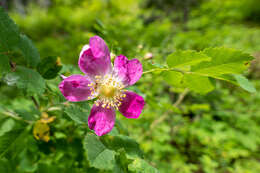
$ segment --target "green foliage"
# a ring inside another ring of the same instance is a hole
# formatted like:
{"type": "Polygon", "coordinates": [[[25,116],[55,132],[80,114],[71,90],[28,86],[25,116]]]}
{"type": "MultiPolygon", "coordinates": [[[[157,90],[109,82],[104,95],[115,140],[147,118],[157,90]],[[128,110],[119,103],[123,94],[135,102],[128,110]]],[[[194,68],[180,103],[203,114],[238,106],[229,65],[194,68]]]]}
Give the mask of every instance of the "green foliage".
{"type": "Polygon", "coordinates": [[[52,79],[56,77],[61,69],[62,69],[62,65],[61,64],[60,59],[59,57],[49,56],[50,57],[43,58],[40,63],[39,63],[37,67],[37,71],[46,79],[52,79]]]}
{"type": "Polygon", "coordinates": [[[18,47],[21,51],[23,55],[26,60],[28,65],[32,67],[36,67],[36,66],[39,62],[40,61],[40,57],[38,53],[38,51],[35,47],[32,42],[28,37],[24,35],[20,35],[20,41],[18,47]]]}
{"type": "Polygon", "coordinates": [[[45,88],[45,82],[41,75],[37,72],[36,71],[25,67],[19,66],[17,66],[15,72],[7,73],[4,79],[5,81],[8,85],[16,85],[18,88],[23,89],[30,95],[34,94],[34,93],[38,94],[42,94],[44,92],[45,88]],[[38,87],[35,87],[36,86],[38,87]]]}
{"type": "Polygon", "coordinates": [[[208,62],[203,62],[193,67],[192,67],[191,71],[198,73],[205,74],[213,77],[216,76],[226,74],[238,73],[242,73],[247,67],[248,62],[254,58],[248,54],[246,54],[236,50],[227,48],[208,48],[202,52],[210,57],[211,57],[212,61],[208,62]]]}
{"type": "Polygon", "coordinates": [[[151,172],[159,172],[151,166],[145,161],[142,159],[142,155],[138,145],[135,141],[128,137],[123,135],[107,136],[104,137],[104,142],[102,143],[96,135],[92,134],[87,134],[83,143],[84,148],[86,152],[90,165],[96,168],[104,170],[112,170],[119,173],[124,172],[128,172],[128,168],[130,172],[146,173],[151,172]]]}
{"type": "Polygon", "coordinates": [[[7,73],[11,71],[11,68],[9,64],[9,59],[7,55],[1,54],[0,55],[1,62],[0,65],[0,79],[3,75],[3,74],[7,73]]]}
{"type": "Polygon", "coordinates": [[[188,66],[189,68],[192,65],[194,65],[202,61],[210,61],[211,59],[211,57],[209,57],[206,55],[200,52],[192,51],[178,51],[173,53],[167,57],[167,63],[169,67],[174,68],[184,68],[188,66]]]}
{"type": "Polygon", "coordinates": [[[40,60],[40,58],[37,50],[27,36],[20,34],[18,28],[15,24],[4,11],[5,10],[0,7],[0,17],[1,21],[0,26],[0,46],[4,48],[4,52],[16,51],[20,51],[26,61],[28,66],[35,67],[40,60]]]}
{"type": "Polygon", "coordinates": [[[115,152],[106,148],[102,143],[97,137],[97,136],[93,134],[89,134],[85,137],[84,142],[84,149],[86,150],[88,159],[90,163],[90,165],[96,168],[108,170],[112,170],[114,169],[115,159],[115,152]]]}
{"type": "Polygon", "coordinates": [[[7,50],[13,48],[13,46],[16,46],[20,39],[19,35],[19,31],[17,26],[15,24],[9,17],[2,7],[0,7],[0,33],[1,47],[5,48],[7,50]]]}
{"type": "Polygon", "coordinates": [[[243,72],[248,67],[249,62],[254,58],[248,54],[242,52],[234,49],[221,47],[219,48],[208,48],[200,52],[192,51],[178,51],[173,53],[167,57],[167,63],[170,69],[162,69],[168,71],[174,70],[175,72],[166,73],[164,78],[172,85],[178,87],[186,87],[193,91],[204,94],[209,92],[213,90],[214,86],[208,77],[227,81],[239,85],[246,90],[253,93],[254,88],[252,84],[245,78],[241,83],[241,79],[236,83],[234,80],[227,78],[227,75],[232,74],[238,74],[243,72]],[[245,86],[245,80],[247,80],[247,86],[245,86]],[[248,88],[249,84],[252,88],[248,88]]]}
{"type": "Polygon", "coordinates": [[[241,87],[246,90],[253,93],[257,91],[256,90],[254,86],[250,83],[248,79],[241,75],[234,75],[234,77],[241,87]]]}
{"type": "Polygon", "coordinates": [[[9,13],[15,22],[0,8],[0,154],[0,172],[35,172],[44,173],[49,172],[80,173],[84,172],[97,173],[151,173],[156,172],[170,173],[175,172],[192,173],[196,172],[209,173],[256,173],[260,172],[259,160],[260,132],[259,90],[260,86],[259,79],[247,71],[252,59],[251,54],[257,55],[260,47],[259,37],[260,33],[258,20],[259,10],[258,0],[217,0],[192,2],[188,1],[167,1],[111,0],[107,1],[99,0],[71,0],[29,1],[25,7],[14,0],[14,11],[10,10],[9,13]],[[87,126],[88,115],[91,109],[92,101],[73,103],[66,101],[59,90],[58,86],[62,79],[58,77],[61,73],[66,76],[80,73],[77,66],[78,55],[82,47],[94,35],[99,35],[106,41],[111,51],[116,55],[123,54],[130,58],[137,58],[142,62],[144,71],[142,79],[129,88],[145,98],[146,105],[139,118],[132,120],[118,114],[114,129],[109,134],[99,137],[93,134],[87,126]],[[35,138],[33,132],[38,132],[49,138],[35,138]],[[146,4],[146,9],[140,8],[147,2],[153,5],[146,4]],[[62,68],[59,57],[64,64],[62,68]],[[43,2],[51,2],[50,6],[43,2]],[[15,23],[19,24],[19,30],[15,23]]]}
{"type": "Polygon", "coordinates": [[[90,108],[87,104],[87,108],[81,107],[77,105],[71,105],[65,108],[65,113],[74,121],[79,124],[86,124],[88,119],[88,116],[90,112],[90,108]]]}

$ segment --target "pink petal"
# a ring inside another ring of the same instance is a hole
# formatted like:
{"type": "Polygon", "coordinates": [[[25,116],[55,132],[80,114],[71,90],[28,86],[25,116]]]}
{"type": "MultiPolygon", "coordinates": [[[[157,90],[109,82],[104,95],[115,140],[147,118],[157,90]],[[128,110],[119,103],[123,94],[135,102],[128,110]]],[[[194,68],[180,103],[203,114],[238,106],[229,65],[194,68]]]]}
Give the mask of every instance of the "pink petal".
{"type": "Polygon", "coordinates": [[[103,108],[100,104],[100,106],[93,105],[91,112],[88,118],[88,125],[90,129],[95,131],[95,133],[99,136],[101,136],[108,133],[113,129],[115,121],[115,111],[113,108],[107,109],[109,108],[103,108]]]}
{"type": "Polygon", "coordinates": [[[106,74],[107,73],[111,72],[112,66],[111,68],[111,63],[109,50],[106,44],[103,39],[98,36],[93,36],[95,37],[90,38],[90,44],[83,47],[81,52],[80,55],[78,63],[79,67],[81,70],[83,72],[91,78],[92,78],[93,80],[96,75],[100,75],[102,76],[106,74]]]}
{"type": "Polygon", "coordinates": [[[116,74],[117,74],[119,78],[123,83],[124,85],[128,86],[132,85],[137,82],[140,78],[143,72],[142,65],[138,59],[137,59],[128,60],[124,55],[119,55],[121,56],[117,56],[114,63],[114,70],[116,74]]]}
{"type": "Polygon", "coordinates": [[[91,83],[92,82],[85,77],[81,75],[71,75],[63,80],[59,85],[59,88],[62,93],[67,100],[72,102],[76,102],[81,101],[88,100],[88,97],[91,97],[91,91],[89,86],[87,85],[91,83]]]}
{"type": "Polygon", "coordinates": [[[119,110],[125,117],[130,118],[138,118],[141,113],[143,108],[145,104],[145,102],[142,96],[139,96],[139,95],[135,93],[130,91],[127,91],[123,94],[126,94],[126,96],[121,103],[121,107],[120,105],[119,110]]]}

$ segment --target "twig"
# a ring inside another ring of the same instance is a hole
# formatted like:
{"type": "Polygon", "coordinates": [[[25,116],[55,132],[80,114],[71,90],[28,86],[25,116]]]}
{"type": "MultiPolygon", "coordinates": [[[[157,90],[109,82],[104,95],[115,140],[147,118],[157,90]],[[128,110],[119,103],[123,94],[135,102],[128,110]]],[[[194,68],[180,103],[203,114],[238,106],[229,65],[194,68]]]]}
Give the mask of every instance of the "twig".
{"type": "MultiPolygon", "coordinates": [[[[159,119],[154,120],[151,124],[149,130],[140,138],[143,139],[147,136],[151,134],[152,129],[153,129],[159,124],[165,120],[171,111],[169,111],[165,112],[159,119]]],[[[187,88],[184,90],[185,91],[181,93],[176,101],[173,105],[174,107],[178,107],[181,103],[187,94],[188,94],[189,90],[187,88]]]]}
{"type": "Polygon", "coordinates": [[[32,95],[31,98],[37,109],[39,109],[40,108],[38,103],[34,97],[32,95]]]}

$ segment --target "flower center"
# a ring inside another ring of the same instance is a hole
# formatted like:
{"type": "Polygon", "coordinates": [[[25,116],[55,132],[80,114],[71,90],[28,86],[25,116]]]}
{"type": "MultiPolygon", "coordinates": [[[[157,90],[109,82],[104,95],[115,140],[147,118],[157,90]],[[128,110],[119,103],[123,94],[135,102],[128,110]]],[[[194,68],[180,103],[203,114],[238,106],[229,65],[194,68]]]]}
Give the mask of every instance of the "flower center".
{"type": "Polygon", "coordinates": [[[113,98],[115,95],[117,91],[117,89],[113,86],[109,86],[101,85],[100,90],[99,92],[101,96],[109,98],[113,98]]]}
{"type": "Polygon", "coordinates": [[[123,93],[123,91],[124,85],[112,75],[106,75],[103,77],[99,76],[95,76],[96,80],[96,82],[95,80],[97,88],[96,90],[99,95],[98,98],[98,100],[94,102],[97,106],[101,105],[104,108],[108,108],[108,109],[112,107],[116,109],[118,109],[118,108],[121,104],[122,99],[127,96],[123,93]]]}

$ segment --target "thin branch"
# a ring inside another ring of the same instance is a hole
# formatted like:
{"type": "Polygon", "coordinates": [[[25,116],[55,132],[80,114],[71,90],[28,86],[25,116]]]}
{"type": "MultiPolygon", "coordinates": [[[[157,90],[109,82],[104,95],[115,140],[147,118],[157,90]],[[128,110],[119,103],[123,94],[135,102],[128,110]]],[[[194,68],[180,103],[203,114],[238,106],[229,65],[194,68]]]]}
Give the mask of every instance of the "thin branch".
{"type": "Polygon", "coordinates": [[[32,95],[31,98],[33,102],[37,109],[41,108],[40,107],[37,101],[36,100],[32,95]]]}
{"type": "MultiPolygon", "coordinates": [[[[170,111],[165,112],[159,119],[154,120],[151,124],[149,130],[140,138],[143,139],[147,136],[149,136],[154,128],[159,124],[165,120],[172,111],[168,110],[170,111]]],[[[184,91],[184,92],[181,93],[176,101],[173,105],[175,108],[179,106],[182,102],[186,95],[187,95],[189,91],[190,90],[186,88],[184,91]]]]}

